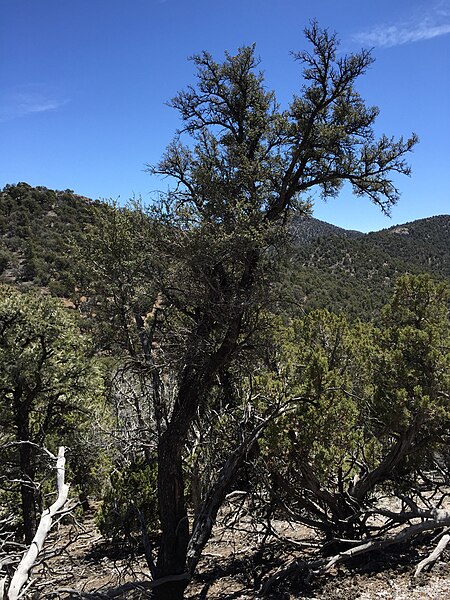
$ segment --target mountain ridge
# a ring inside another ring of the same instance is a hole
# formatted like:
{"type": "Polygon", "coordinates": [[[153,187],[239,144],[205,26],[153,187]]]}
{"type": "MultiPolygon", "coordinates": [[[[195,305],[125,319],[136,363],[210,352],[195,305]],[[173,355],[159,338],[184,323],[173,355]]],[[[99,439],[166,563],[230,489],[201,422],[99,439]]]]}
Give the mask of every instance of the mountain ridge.
{"type": "Polygon", "coordinates": [[[289,223],[289,229],[295,243],[299,241],[306,242],[311,241],[320,237],[338,236],[351,237],[358,237],[366,235],[360,231],[346,229],[308,215],[296,215],[294,214],[289,223]]]}
{"type": "Polygon", "coordinates": [[[303,241],[310,241],[319,237],[339,236],[356,238],[357,237],[374,236],[385,233],[389,233],[401,235],[410,235],[410,225],[414,228],[427,222],[441,219],[450,221],[450,214],[440,214],[409,221],[404,223],[400,223],[378,230],[367,232],[344,228],[316,218],[311,215],[294,215],[289,224],[294,239],[300,238],[303,241]]]}
{"type": "MultiPolygon", "coordinates": [[[[315,218],[294,215],[290,221],[291,247],[282,265],[282,280],[278,283],[281,297],[286,297],[291,306],[297,306],[299,311],[325,307],[335,311],[346,311],[350,316],[369,318],[376,315],[390,294],[397,277],[405,273],[428,273],[434,277],[450,281],[450,215],[436,215],[368,233],[345,229],[315,218]]],[[[94,225],[93,206],[107,209],[107,204],[78,195],[70,190],[60,191],[20,183],[6,186],[0,193],[0,281],[23,286],[36,286],[47,289],[55,295],[69,298],[77,284],[74,272],[72,250],[68,240],[81,241],[87,228],[94,225]]]]}
{"type": "Polygon", "coordinates": [[[427,273],[436,278],[450,280],[450,215],[439,215],[356,236],[336,235],[336,230],[329,230],[334,234],[317,237],[308,241],[301,241],[293,236],[292,250],[286,268],[286,280],[289,284],[289,293],[294,304],[302,304],[304,310],[327,307],[335,311],[344,311],[354,316],[377,314],[392,292],[395,281],[400,275],[407,273],[416,274],[427,273]]]}

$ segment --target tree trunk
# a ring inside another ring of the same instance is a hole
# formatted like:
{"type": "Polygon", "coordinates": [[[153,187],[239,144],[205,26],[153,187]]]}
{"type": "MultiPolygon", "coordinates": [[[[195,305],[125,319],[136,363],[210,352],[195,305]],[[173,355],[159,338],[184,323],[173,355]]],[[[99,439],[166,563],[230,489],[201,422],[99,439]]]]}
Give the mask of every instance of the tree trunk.
{"type": "Polygon", "coordinates": [[[154,596],[159,600],[182,600],[188,581],[188,577],[179,580],[171,577],[185,574],[186,555],[189,538],[189,524],[184,495],[184,485],[182,465],[182,452],[184,439],[174,435],[168,429],[161,437],[158,450],[158,492],[161,527],[162,531],[155,573],[155,579],[154,596]],[[158,580],[167,580],[159,585],[158,580]]]}
{"type": "Polygon", "coordinates": [[[166,431],[160,437],[158,447],[158,490],[159,512],[162,531],[155,573],[154,594],[158,600],[182,600],[185,590],[190,578],[186,563],[189,538],[189,524],[185,500],[185,490],[183,472],[183,452],[189,429],[202,402],[212,385],[215,373],[224,363],[237,337],[233,328],[231,338],[226,337],[216,354],[208,358],[207,362],[198,370],[194,367],[186,368],[178,393],[172,416],[166,431]]]}
{"type": "Polygon", "coordinates": [[[34,480],[35,478],[35,460],[33,447],[29,444],[30,438],[28,413],[22,406],[20,410],[16,411],[17,440],[19,442],[19,460],[21,484],[20,482],[21,505],[25,540],[26,544],[30,544],[36,532],[37,525],[36,506],[36,493],[34,480]]]}
{"type": "MultiPolygon", "coordinates": [[[[234,313],[230,320],[221,342],[213,354],[205,353],[204,341],[213,339],[218,326],[208,315],[199,322],[192,346],[187,352],[186,363],[170,422],[165,432],[160,436],[158,446],[158,490],[159,512],[162,531],[155,573],[154,593],[156,600],[182,600],[186,586],[189,582],[191,573],[187,571],[187,553],[189,541],[189,525],[185,499],[185,493],[183,473],[183,452],[188,432],[197,413],[213,384],[215,375],[228,361],[236,349],[237,341],[242,331],[242,321],[245,310],[245,300],[252,285],[254,272],[257,265],[259,254],[255,249],[249,252],[238,289],[242,304],[234,313]]],[[[223,296],[228,297],[229,291],[225,279],[221,281],[223,296]]],[[[210,300],[214,305],[216,292],[212,290],[213,296],[210,300]]],[[[220,275],[221,269],[220,264],[214,267],[220,275]]],[[[211,529],[205,534],[209,537],[211,529]]]]}

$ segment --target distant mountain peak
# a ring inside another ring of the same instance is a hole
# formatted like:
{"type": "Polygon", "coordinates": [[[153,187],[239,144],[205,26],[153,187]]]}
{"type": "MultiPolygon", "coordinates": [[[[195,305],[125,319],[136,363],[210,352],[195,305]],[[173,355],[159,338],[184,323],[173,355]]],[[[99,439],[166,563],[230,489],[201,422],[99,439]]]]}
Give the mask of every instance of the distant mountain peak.
{"type": "Polygon", "coordinates": [[[291,219],[289,227],[295,244],[309,243],[319,238],[326,237],[362,237],[366,234],[353,230],[348,230],[315,218],[310,216],[300,215],[294,215],[291,219]]]}

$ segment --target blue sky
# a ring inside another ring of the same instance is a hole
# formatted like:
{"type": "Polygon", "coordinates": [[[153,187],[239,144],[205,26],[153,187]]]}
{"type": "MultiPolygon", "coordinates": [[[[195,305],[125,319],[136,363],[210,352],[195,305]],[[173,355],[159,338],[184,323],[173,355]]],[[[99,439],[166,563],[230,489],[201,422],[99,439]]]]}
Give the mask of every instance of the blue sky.
{"type": "Polygon", "coordinates": [[[450,212],[449,172],[450,159],[450,0],[378,0],[374,2],[350,0],[227,0],[0,0],[0,186],[21,181],[56,189],[71,189],[90,198],[119,198],[124,202],[134,194],[149,200],[152,190],[165,188],[168,183],[154,179],[144,172],[144,164],[156,162],[178,126],[177,114],[164,103],[193,80],[194,69],[187,57],[204,49],[221,58],[225,49],[233,53],[239,46],[256,42],[268,87],[276,89],[278,100],[285,105],[301,85],[301,70],[288,54],[306,47],[302,31],[312,18],[338,33],[344,52],[356,51],[363,46],[372,48],[376,62],[360,81],[359,90],[369,104],[381,107],[376,133],[399,136],[416,132],[422,141],[410,157],[413,176],[397,180],[403,196],[388,220],[367,200],[353,197],[346,188],[338,199],[316,203],[315,216],[344,227],[368,231],[419,218],[450,212]]]}

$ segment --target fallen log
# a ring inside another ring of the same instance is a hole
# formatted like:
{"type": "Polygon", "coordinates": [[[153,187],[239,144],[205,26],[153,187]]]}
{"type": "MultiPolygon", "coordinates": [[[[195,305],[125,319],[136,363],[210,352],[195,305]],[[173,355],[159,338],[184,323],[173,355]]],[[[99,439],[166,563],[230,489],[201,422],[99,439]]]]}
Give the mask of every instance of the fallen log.
{"type": "Polygon", "coordinates": [[[441,537],[439,542],[432,552],[424,559],[419,563],[414,573],[414,577],[417,577],[421,573],[423,569],[429,565],[433,565],[438,559],[446,548],[450,541],[450,534],[446,534],[441,537]]]}

